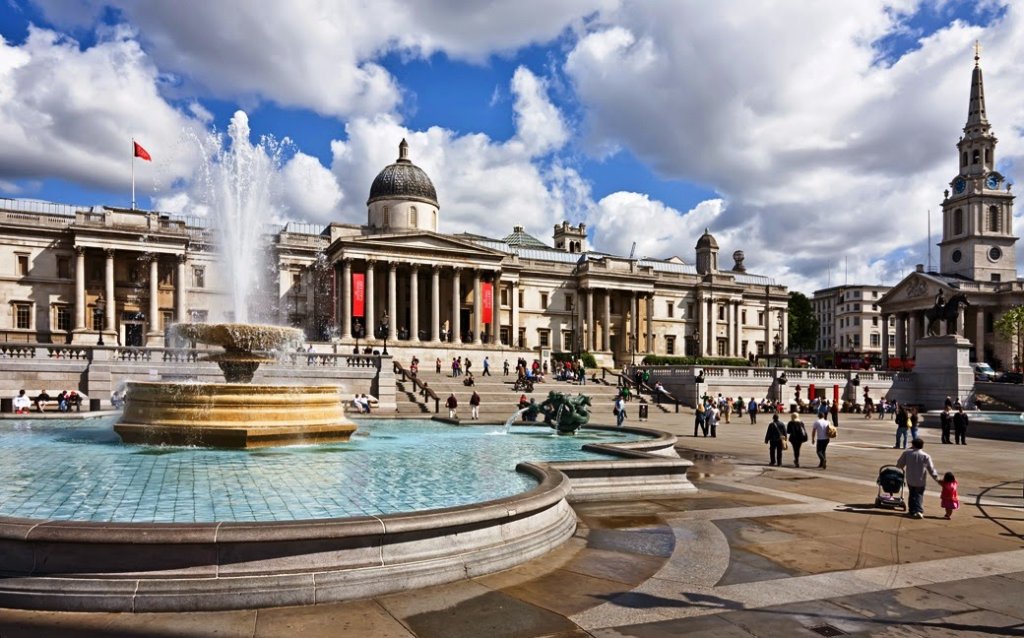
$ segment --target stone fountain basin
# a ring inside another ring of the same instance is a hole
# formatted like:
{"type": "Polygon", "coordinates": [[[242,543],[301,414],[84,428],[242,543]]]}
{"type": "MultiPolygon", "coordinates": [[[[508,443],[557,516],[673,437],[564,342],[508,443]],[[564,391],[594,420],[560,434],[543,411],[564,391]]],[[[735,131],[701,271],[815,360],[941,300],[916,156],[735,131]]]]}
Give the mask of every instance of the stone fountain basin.
{"type": "Polygon", "coordinates": [[[261,324],[225,323],[216,324],[202,323],[175,324],[172,329],[179,337],[210,345],[219,345],[232,352],[255,352],[273,350],[301,344],[305,338],[302,330],[295,328],[261,324]]]}

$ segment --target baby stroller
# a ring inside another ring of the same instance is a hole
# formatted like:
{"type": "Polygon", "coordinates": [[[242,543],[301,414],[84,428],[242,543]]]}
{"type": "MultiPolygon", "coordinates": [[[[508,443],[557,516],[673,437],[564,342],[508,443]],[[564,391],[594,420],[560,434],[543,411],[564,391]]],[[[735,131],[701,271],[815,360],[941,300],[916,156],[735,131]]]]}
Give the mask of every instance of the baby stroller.
{"type": "Polygon", "coordinates": [[[878,491],[874,506],[882,508],[907,510],[907,505],[904,497],[905,475],[903,470],[893,465],[884,465],[879,470],[877,479],[878,491]]]}

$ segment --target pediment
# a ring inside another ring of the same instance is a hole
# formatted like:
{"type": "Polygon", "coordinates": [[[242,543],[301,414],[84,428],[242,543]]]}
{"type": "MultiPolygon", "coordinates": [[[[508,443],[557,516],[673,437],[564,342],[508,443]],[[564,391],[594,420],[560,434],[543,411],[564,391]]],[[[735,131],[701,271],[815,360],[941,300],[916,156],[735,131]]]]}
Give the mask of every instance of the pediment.
{"type": "Polygon", "coordinates": [[[910,274],[886,293],[879,301],[879,305],[884,306],[895,305],[910,305],[931,306],[941,289],[948,299],[954,289],[944,281],[924,273],[915,273],[910,274]]]}
{"type": "Polygon", "coordinates": [[[418,232],[383,235],[371,235],[355,237],[347,237],[339,241],[343,253],[394,255],[451,256],[467,259],[500,260],[508,256],[507,253],[478,245],[469,241],[431,232],[418,232]]]}

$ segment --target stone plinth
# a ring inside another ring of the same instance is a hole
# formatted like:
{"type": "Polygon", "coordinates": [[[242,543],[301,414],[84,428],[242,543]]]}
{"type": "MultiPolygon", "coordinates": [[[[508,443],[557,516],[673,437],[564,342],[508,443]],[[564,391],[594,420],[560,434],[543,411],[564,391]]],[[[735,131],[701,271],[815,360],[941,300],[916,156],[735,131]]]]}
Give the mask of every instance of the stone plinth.
{"type": "Polygon", "coordinates": [[[913,403],[921,404],[927,409],[940,409],[943,405],[946,397],[966,399],[974,388],[974,375],[969,362],[969,353],[972,346],[970,341],[956,335],[945,335],[922,338],[916,342],[916,351],[915,364],[912,374],[914,393],[913,403]]]}
{"type": "Polygon", "coordinates": [[[114,429],[126,443],[189,445],[241,448],[301,443],[319,443],[348,440],[357,427],[345,416],[338,388],[334,386],[291,386],[215,383],[164,383],[132,382],[127,385],[124,414],[114,429]]]}

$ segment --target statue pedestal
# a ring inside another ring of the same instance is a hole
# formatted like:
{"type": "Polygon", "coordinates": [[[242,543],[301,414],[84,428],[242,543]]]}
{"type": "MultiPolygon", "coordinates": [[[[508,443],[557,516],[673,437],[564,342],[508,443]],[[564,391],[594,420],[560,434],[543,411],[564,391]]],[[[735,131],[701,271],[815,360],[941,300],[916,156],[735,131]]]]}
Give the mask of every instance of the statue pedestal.
{"type": "Polygon", "coordinates": [[[922,338],[916,342],[916,357],[912,375],[915,389],[914,403],[922,404],[927,409],[941,409],[947,396],[956,399],[965,400],[974,388],[974,374],[969,361],[969,353],[972,347],[971,342],[955,334],[922,338]]]}

